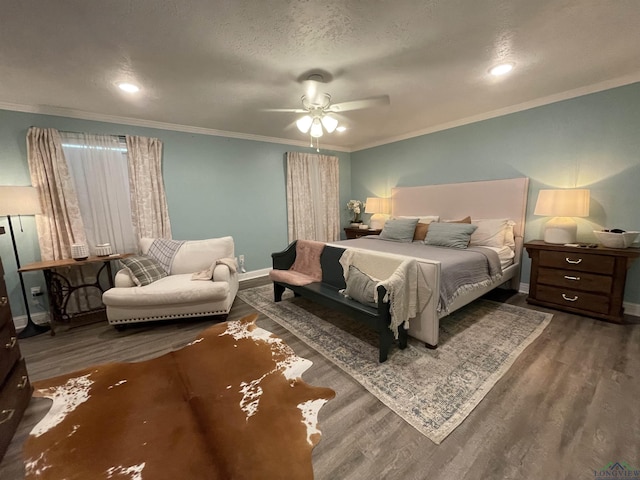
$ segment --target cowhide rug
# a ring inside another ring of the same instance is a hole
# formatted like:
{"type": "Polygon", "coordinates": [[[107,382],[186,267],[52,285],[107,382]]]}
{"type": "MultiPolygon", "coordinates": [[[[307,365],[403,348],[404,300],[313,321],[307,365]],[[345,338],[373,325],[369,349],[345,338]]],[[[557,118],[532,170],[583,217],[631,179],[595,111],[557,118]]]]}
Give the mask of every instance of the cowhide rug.
{"type": "Polygon", "coordinates": [[[110,363],[35,383],[35,395],[53,399],[51,410],[32,431],[24,446],[26,479],[152,479],[313,479],[311,453],[321,436],[317,426],[317,414],[324,403],[336,395],[332,389],[309,386],[299,377],[311,365],[310,361],[300,358],[280,339],[254,324],[257,314],[240,320],[218,324],[203,331],[195,341],[183,348],[152,360],[136,363],[110,363]]]}

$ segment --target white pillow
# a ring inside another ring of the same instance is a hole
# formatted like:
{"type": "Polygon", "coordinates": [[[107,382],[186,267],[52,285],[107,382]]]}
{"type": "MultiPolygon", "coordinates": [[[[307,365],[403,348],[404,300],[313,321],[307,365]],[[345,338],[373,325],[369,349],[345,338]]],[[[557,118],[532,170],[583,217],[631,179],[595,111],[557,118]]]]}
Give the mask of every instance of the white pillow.
{"type": "Polygon", "coordinates": [[[513,250],[515,250],[515,246],[514,227],[516,223],[514,221],[510,220],[509,219],[505,232],[505,246],[509,247],[513,250]]]}
{"type": "Polygon", "coordinates": [[[510,219],[472,219],[472,224],[478,227],[471,236],[469,246],[486,246],[500,248],[505,246],[506,233],[509,228],[510,219]]]}
{"type": "Polygon", "coordinates": [[[439,220],[439,216],[437,215],[426,215],[422,216],[418,215],[413,215],[415,216],[399,216],[396,218],[414,219],[418,219],[418,223],[430,224],[432,222],[438,222],[439,220]]]}

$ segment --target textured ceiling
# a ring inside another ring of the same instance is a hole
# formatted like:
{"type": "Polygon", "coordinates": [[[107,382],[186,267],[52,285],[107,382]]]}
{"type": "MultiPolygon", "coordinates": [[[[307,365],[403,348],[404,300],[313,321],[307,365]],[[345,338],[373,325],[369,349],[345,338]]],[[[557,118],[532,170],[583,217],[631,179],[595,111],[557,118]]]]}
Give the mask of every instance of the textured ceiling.
{"type": "Polygon", "coordinates": [[[295,129],[296,114],[263,111],[270,108],[299,108],[303,87],[299,80],[317,68],[327,73],[326,89],[336,103],[387,94],[391,105],[344,113],[339,119],[349,130],[324,136],[320,145],[356,150],[437,129],[640,80],[640,0],[395,0],[381,1],[137,0],[108,2],[88,1],[3,0],[0,21],[0,108],[48,113],[124,123],[191,127],[250,138],[268,137],[303,144],[309,139],[295,129]],[[491,77],[487,68],[502,61],[516,62],[515,71],[503,77],[491,77]],[[124,94],[114,84],[126,80],[139,84],[143,89],[136,95],[124,94]]]}

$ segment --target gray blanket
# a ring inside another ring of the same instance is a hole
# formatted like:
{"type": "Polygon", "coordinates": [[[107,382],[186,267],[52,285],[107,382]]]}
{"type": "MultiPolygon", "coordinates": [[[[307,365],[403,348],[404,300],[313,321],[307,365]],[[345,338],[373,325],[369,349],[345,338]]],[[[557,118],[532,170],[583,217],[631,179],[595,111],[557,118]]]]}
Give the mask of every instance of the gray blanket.
{"type": "Polygon", "coordinates": [[[332,243],[344,248],[350,247],[402,255],[419,259],[426,259],[441,262],[441,273],[438,312],[443,311],[448,312],[449,307],[456,297],[465,292],[490,284],[502,276],[502,270],[499,258],[496,252],[488,248],[480,247],[471,247],[464,249],[428,246],[421,242],[405,243],[388,241],[375,236],[370,236],[349,240],[341,241],[332,243]]]}

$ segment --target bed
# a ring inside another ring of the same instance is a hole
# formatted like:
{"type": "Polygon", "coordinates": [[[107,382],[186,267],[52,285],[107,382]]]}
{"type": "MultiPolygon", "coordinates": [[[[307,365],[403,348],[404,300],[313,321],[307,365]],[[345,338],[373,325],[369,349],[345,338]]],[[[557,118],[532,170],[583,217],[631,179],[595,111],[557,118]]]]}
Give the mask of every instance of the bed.
{"type": "Polygon", "coordinates": [[[489,220],[507,220],[513,233],[509,248],[511,255],[504,255],[505,249],[497,246],[475,245],[470,249],[445,248],[441,246],[425,246],[421,240],[408,243],[386,240],[381,237],[368,236],[332,243],[339,246],[360,250],[377,251],[392,255],[415,258],[427,283],[434,293],[420,314],[409,321],[409,335],[422,341],[431,349],[438,346],[439,319],[459,309],[493,289],[502,285],[518,290],[519,286],[528,185],[528,178],[509,179],[410,187],[397,187],[392,190],[392,218],[409,217],[422,218],[438,216],[437,223],[446,223],[470,217],[472,224],[492,224],[489,220]],[[450,270],[466,271],[466,267],[460,267],[457,258],[461,256],[484,255],[495,264],[497,257],[502,273],[493,275],[488,272],[489,278],[463,285],[457,284],[452,286],[450,270]],[[456,290],[452,295],[445,287],[456,290]],[[497,252],[492,255],[488,250],[497,252]]]}

